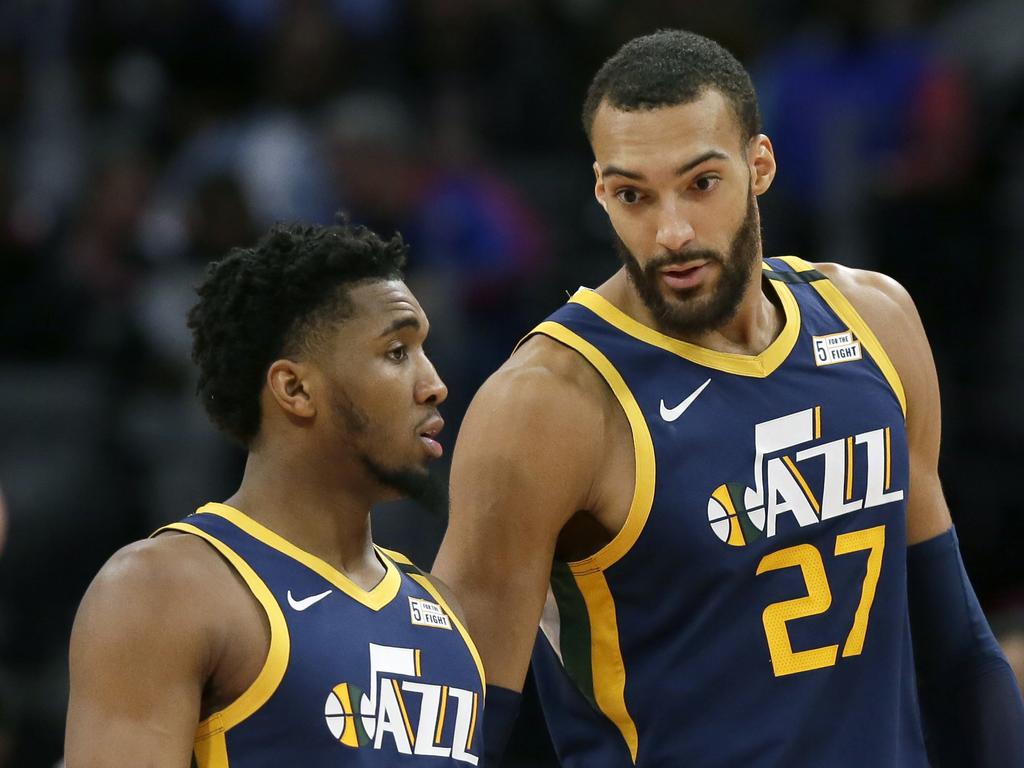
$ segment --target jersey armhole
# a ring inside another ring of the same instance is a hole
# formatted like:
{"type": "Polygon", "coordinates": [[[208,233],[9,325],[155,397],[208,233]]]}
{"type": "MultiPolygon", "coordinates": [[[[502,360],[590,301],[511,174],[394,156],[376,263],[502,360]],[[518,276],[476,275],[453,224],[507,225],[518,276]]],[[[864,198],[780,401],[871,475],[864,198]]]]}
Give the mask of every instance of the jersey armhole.
{"type": "Polygon", "coordinates": [[[206,542],[222,556],[239,575],[264,610],[270,626],[270,642],[266,660],[255,680],[239,697],[222,709],[213,713],[198,724],[195,739],[196,758],[201,768],[227,766],[223,734],[249,717],[261,708],[275,692],[284,676],[290,656],[290,636],[283,612],[269,588],[246,561],[226,544],[205,531],[188,523],[178,522],[162,527],[151,535],[155,536],[165,531],[177,531],[197,536],[206,542]]]}
{"type": "Polygon", "coordinates": [[[607,357],[592,344],[565,326],[552,321],[545,321],[536,327],[532,333],[547,336],[579,353],[600,375],[612,392],[628,420],[633,441],[635,470],[634,489],[629,511],[621,529],[613,538],[593,555],[567,564],[574,574],[583,574],[604,570],[622,558],[634,545],[645,527],[653,504],[655,487],[655,455],[650,431],[639,405],[619,372],[607,357]]]}

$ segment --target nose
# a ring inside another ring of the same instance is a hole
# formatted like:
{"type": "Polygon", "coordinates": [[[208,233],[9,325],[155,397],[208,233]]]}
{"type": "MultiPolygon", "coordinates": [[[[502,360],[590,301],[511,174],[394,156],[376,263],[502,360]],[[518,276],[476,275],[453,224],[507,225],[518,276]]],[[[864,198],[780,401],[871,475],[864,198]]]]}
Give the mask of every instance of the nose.
{"type": "Polygon", "coordinates": [[[417,404],[437,406],[446,400],[448,392],[447,387],[439,376],[431,361],[424,356],[424,372],[416,386],[414,396],[417,404]]]}
{"type": "Polygon", "coordinates": [[[677,200],[669,199],[664,202],[660,208],[656,241],[657,245],[669,252],[678,252],[695,237],[695,232],[688,218],[677,200]]]}

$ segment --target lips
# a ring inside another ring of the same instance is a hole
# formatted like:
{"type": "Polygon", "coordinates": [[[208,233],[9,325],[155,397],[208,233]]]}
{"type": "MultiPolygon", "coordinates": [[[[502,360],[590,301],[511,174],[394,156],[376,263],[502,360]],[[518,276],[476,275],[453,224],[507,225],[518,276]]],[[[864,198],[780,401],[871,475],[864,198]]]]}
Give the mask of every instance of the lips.
{"type": "Polygon", "coordinates": [[[443,448],[439,442],[435,439],[438,434],[444,427],[444,420],[439,416],[434,416],[427,420],[420,428],[418,432],[419,437],[428,453],[434,458],[440,458],[443,454],[443,448]]]}
{"type": "Polygon", "coordinates": [[[703,280],[707,272],[708,261],[700,261],[681,264],[674,264],[658,270],[663,280],[670,288],[677,290],[683,290],[695,287],[703,280]]]}

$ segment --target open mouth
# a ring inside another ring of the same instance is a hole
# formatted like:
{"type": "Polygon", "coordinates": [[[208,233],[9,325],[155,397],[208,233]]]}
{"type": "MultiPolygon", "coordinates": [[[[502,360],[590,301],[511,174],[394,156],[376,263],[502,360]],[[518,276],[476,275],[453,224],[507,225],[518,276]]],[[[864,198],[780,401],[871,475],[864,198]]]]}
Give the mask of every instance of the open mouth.
{"type": "Polygon", "coordinates": [[[436,438],[444,426],[444,421],[438,416],[429,420],[419,431],[419,437],[429,455],[435,458],[440,458],[443,454],[443,448],[436,438]]]}
{"type": "Polygon", "coordinates": [[[708,262],[700,262],[681,265],[674,265],[658,270],[664,282],[671,288],[678,290],[682,290],[694,287],[702,281],[707,271],[708,262]]]}

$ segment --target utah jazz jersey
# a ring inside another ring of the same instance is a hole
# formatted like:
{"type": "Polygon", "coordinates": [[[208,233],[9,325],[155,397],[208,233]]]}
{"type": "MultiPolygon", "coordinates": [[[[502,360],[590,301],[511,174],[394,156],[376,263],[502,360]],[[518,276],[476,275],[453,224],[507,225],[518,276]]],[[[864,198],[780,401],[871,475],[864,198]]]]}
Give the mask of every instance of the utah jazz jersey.
{"type": "Polygon", "coordinates": [[[184,520],[161,529],[187,532],[205,540],[236,569],[266,613],[271,632],[268,657],[256,680],[239,698],[198,725],[194,753],[199,768],[248,768],[378,766],[420,768],[477,764],[482,753],[483,670],[472,640],[431,583],[402,554],[375,548],[387,575],[369,592],[361,589],[330,565],[300,549],[237,510],[222,504],[208,504],[184,520]]]}
{"type": "Polygon", "coordinates": [[[905,509],[908,486],[905,398],[898,375],[873,333],[831,282],[805,262],[789,257],[765,260],[763,273],[786,315],[780,335],[759,356],[714,352],[665,336],[630,318],[592,290],[582,289],[535,330],[577,351],[603,377],[628,417],[637,468],[631,506],[621,531],[592,557],[555,565],[534,658],[535,675],[556,751],[567,768],[606,766],[874,768],[927,766],[917,703],[906,596],[905,509]]]}

